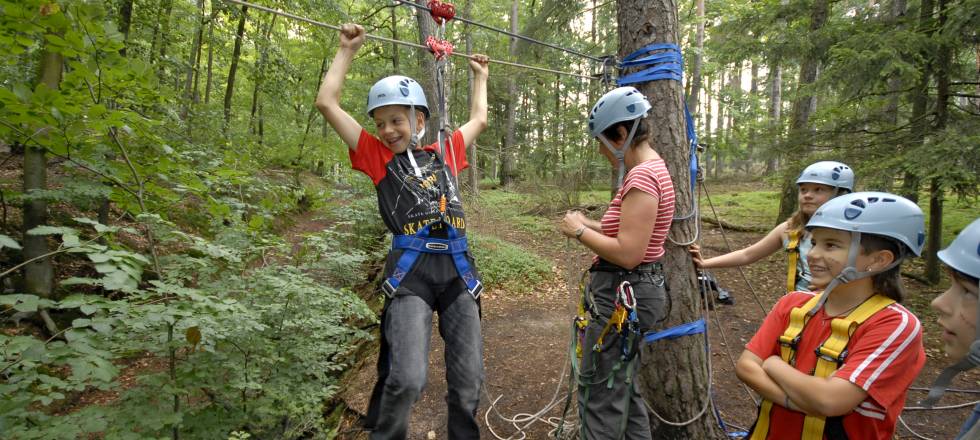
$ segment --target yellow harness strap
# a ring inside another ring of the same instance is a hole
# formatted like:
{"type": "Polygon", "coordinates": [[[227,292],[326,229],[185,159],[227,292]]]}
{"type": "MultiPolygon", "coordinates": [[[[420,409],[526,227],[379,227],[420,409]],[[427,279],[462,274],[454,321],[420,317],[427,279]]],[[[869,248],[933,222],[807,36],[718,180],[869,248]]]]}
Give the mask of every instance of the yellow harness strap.
{"type": "Polygon", "coordinates": [[[796,230],[787,231],[788,235],[787,251],[788,255],[787,278],[787,292],[795,291],[798,260],[800,256],[799,248],[800,232],[796,230]]]}
{"type": "Polygon", "coordinates": [[[622,331],[622,326],[627,317],[627,310],[621,305],[617,305],[603,329],[594,347],[594,351],[600,351],[603,344],[604,337],[605,337],[613,326],[615,326],[617,334],[622,331]]]}
{"type": "MultiPolygon", "coordinates": [[[[895,301],[877,293],[867,300],[846,316],[834,319],[831,323],[831,334],[817,350],[818,356],[816,366],[813,375],[817,377],[829,377],[845,360],[847,353],[846,347],[853,332],[864,322],[876,313],[894,303],[895,301]]],[[[790,324],[779,339],[781,347],[781,358],[788,363],[795,365],[796,346],[810,316],[809,311],[813,309],[819,301],[820,294],[815,296],[801,307],[793,308],[790,314],[790,324]]],[[[768,434],[770,422],[770,414],[773,403],[763,399],[757,423],[749,440],[764,440],[768,434]]],[[[826,421],[824,417],[806,415],[801,440],[822,440],[826,421]]]]}

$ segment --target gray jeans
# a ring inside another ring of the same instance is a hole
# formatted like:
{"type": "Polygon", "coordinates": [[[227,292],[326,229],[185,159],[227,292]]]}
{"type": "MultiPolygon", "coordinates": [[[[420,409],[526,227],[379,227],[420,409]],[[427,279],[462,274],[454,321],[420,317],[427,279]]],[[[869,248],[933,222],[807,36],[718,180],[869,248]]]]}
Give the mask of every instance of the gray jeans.
{"type": "MultiPolygon", "coordinates": [[[[601,352],[592,350],[613,310],[618,287],[622,281],[630,281],[636,298],[636,309],[639,322],[640,334],[654,328],[663,321],[667,313],[667,297],[664,277],[661,270],[656,271],[624,272],[596,271],[592,273],[590,283],[592,317],[585,332],[579,378],[578,401],[581,424],[580,438],[584,440],[611,439],[645,440],[651,438],[648,414],[642,398],[635,389],[636,368],[639,364],[637,353],[627,360],[623,359],[622,340],[613,328],[604,338],[601,352]]],[[[632,352],[639,352],[638,345],[627,348],[632,352]]]]}
{"type": "Polygon", "coordinates": [[[448,435],[451,440],[480,439],[476,416],[483,376],[482,343],[479,302],[466,292],[465,284],[454,272],[423,270],[415,271],[405,279],[393,296],[387,299],[382,318],[381,345],[378,366],[379,377],[374,389],[366,422],[372,440],[406,439],[411,406],[418,400],[426,383],[433,312],[438,313],[440,335],[445,342],[448,418],[448,435]],[[444,272],[443,277],[433,272],[444,272]]]}

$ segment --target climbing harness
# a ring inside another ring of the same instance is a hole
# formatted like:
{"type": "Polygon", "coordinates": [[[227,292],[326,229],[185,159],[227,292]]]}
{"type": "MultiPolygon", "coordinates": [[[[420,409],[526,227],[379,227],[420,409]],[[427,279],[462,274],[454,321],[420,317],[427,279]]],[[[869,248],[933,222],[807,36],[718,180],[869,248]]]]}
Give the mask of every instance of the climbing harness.
{"type": "MultiPolygon", "coordinates": [[[[850,338],[856,329],[874,314],[896,302],[882,295],[876,294],[861,304],[843,318],[834,318],[831,323],[831,334],[817,349],[817,363],[812,375],[823,378],[830,377],[844,362],[847,356],[847,346],[850,338]]],[[[822,306],[821,295],[815,295],[802,306],[793,308],[790,313],[790,322],[783,334],[779,337],[780,357],[791,365],[796,366],[796,354],[802,334],[813,316],[822,306]]],[[[823,440],[825,430],[842,430],[839,418],[828,418],[812,415],[806,415],[801,440],[823,440]]],[[[749,440],[765,440],[769,432],[773,402],[764,399],[760,406],[758,418],[749,440]]]]}
{"type": "Polygon", "coordinates": [[[415,235],[394,235],[392,241],[392,250],[403,250],[390,277],[386,279],[382,285],[382,289],[388,297],[392,297],[405,277],[411,272],[416,261],[422,253],[451,255],[457,272],[466,285],[467,291],[473,298],[479,298],[484,287],[466,258],[468,248],[467,237],[458,237],[458,230],[445,218],[446,208],[446,199],[444,194],[440,201],[441,218],[425,225],[415,235]],[[434,225],[441,225],[447,230],[447,238],[443,239],[430,237],[431,230],[434,225]]]}
{"type": "Polygon", "coordinates": [[[786,288],[787,292],[792,292],[796,290],[797,267],[799,263],[800,255],[800,251],[799,249],[801,234],[799,230],[791,230],[786,232],[788,233],[788,241],[786,249],[788,260],[786,282],[786,288]]]}

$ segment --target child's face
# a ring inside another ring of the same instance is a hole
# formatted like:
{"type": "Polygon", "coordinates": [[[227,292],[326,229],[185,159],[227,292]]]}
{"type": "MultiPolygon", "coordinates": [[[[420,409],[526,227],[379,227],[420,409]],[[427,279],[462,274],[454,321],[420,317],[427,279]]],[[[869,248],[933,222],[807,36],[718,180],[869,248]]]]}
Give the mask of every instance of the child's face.
{"type": "Polygon", "coordinates": [[[934,299],[931,303],[932,308],[938,312],[938,322],[944,331],[942,335],[945,350],[950,357],[956,360],[964,358],[968,353],[976,334],[978,298],[978,286],[963,279],[951,275],[952,284],[945,292],[934,299]]]}
{"type": "MultiPolygon", "coordinates": [[[[389,105],[377,108],[373,112],[373,117],[375,124],[377,134],[380,139],[393,153],[398,154],[406,151],[411,140],[411,126],[409,118],[410,110],[408,107],[396,105],[389,105]]],[[[424,127],[424,116],[420,111],[416,111],[416,132],[421,131],[424,127]]]]}
{"type": "MultiPolygon", "coordinates": [[[[818,288],[825,288],[847,265],[849,249],[851,244],[851,232],[827,228],[813,228],[812,233],[812,247],[807,255],[807,261],[811,274],[811,284],[818,288]]],[[[877,262],[880,257],[877,252],[866,255],[859,250],[855,263],[857,270],[862,271],[878,268],[877,262]]]]}
{"type": "Polygon", "coordinates": [[[805,214],[809,216],[813,214],[819,207],[829,200],[835,195],[835,191],[834,187],[817,183],[812,183],[806,182],[798,185],[798,195],[799,209],[805,214]]]}

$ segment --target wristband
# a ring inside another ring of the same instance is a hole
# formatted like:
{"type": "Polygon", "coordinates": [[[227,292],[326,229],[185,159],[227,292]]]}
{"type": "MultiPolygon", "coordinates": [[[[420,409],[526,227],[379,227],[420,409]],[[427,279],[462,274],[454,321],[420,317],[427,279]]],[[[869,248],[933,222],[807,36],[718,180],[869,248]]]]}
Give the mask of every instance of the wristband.
{"type": "Polygon", "coordinates": [[[575,238],[579,240],[585,231],[587,227],[583,226],[581,227],[575,231],[575,238]]]}
{"type": "Polygon", "coordinates": [[[786,397],[785,395],[785,399],[784,403],[785,403],[784,407],[789,410],[793,410],[792,409],[790,405],[790,398],[787,393],[786,397]]]}

